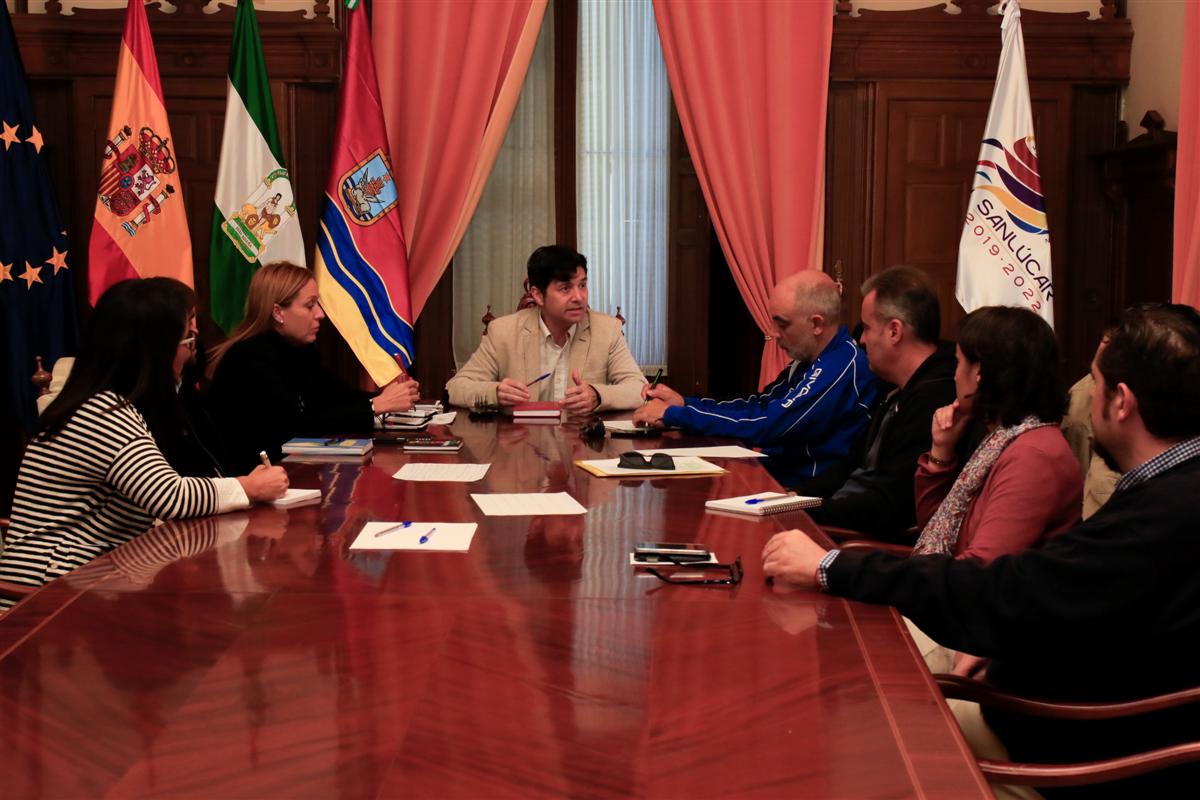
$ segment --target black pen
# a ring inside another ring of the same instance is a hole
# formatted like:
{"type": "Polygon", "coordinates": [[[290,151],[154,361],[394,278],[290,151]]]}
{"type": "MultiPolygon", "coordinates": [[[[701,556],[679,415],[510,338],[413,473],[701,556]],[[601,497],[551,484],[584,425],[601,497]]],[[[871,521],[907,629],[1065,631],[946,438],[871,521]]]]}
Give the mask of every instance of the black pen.
{"type": "Polygon", "coordinates": [[[656,373],[654,378],[650,384],[650,388],[654,388],[657,384],[661,378],[663,374],[663,368],[659,367],[656,373]]]}

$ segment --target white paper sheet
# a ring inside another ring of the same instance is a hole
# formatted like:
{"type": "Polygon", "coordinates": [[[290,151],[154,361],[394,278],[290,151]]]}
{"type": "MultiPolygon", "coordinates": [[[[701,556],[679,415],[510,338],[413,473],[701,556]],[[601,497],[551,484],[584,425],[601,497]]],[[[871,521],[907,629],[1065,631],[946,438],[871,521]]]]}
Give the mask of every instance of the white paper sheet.
{"type": "Polygon", "coordinates": [[[317,503],[322,499],[321,489],[310,489],[288,488],[282,497],[272,501],[272,505],[278,508],[286,508],[317,503]]]}
{"type": "Polygon", "coordinates": [[[692,456],[706,458],[765,458],[764,454],[741,446],[731,445],[729,446],[686,447],[655,449],[646,449],[638,448],[637,452],[650,456],[656,453],[666,453],[677,457],[692,456]]]}
{"type": "Polygon", "coordinates": [[[439,425],[447,425],[451,424],[455,421],[457,412],[455,411],[450,411],[450,412],[435,414],[430,421],[430,424],[439,425]]]}
{"type": "Polygon", "coordinates": [[[471,496],[486,516],[525,516],[583,514],[587,512],[586,508],[580,504],[569,494],[565,492],[553,493],[498,493],[486,494],[472,493],[471,496]]]}
{"type": "Polygon", "coordinates": [[[469,548],[477,527],[475,523],[410,522],[406,524],[402,522],[367,522],[351,546],[351,550],[415,550],[448,552],[466,552],[469,548]],[[424,535],[428,540],[422,544],[420,540],[424,535]]]}
{"type": "Polygon", "coordinates": [[[645,430],[643,428],[636,426],[632,420],[604,420],[604,428],[609,431],[634,432],[645,430]]]}
{"type": "Polygon", "coordinates": [[[408,463],[392,476],[397,479],[411,481],[464,482],[474,482],[484,478],[491,464],[449,463],[408,463]]]}

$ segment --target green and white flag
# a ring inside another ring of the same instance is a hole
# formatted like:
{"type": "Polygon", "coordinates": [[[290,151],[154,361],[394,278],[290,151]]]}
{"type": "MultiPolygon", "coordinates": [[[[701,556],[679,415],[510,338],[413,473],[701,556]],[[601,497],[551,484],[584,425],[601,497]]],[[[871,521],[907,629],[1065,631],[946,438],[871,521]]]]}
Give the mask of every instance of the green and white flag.
{"type": "Polygon", "coordinates": [[[268,78],[252,0],[238,0],[228,79],[227,106],[216,190],[210,253],[211,314],[215,322],[228,333],[243,317],[246,294],[251,277],[261,264],[284,260],[306,266],[303,243],[289,174],[286,168],[274,114],[268,78]]]}

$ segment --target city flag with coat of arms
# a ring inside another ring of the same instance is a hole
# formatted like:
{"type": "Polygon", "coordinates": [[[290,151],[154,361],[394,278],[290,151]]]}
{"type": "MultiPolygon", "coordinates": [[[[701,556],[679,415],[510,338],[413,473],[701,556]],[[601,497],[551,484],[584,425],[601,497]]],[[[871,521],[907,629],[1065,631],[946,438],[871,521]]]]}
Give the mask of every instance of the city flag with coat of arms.
{"type": "MultiPolygon", "coordinates": [[[[69,246],[46,166],[46,144],[35,120],[23,68],[7,7],[0,6],[0,205],[0,379],[8,396],[0,407],[10,407],[20,425],[31,432],[36,421],[36,387],[30,382],[40,355],[43,367],[49,371],[58,358],[74,353],[77,335],[75,298],[69,246]]],[[[5,417],[0,425],[10,423],[5,417]]]]}
{"type": "Polygon", "coordinates": [[[955,297],[967,312],[988,305],[1022,306],[1031,309],[1053,326],[1053,292],[1049,230],[1039,171],[1018,1],[1007,0],[1001,25],[1002,49],[997,76],[960,243],[955,297]]]}
{"type": "Polygon", "coordinates": [[[93,305],[108,287],[124,279],[144,277],[171,277],[193,286],[192,248],[177,164],[171,146],[171,136],[155,54],[143,0],[128,0],[124,32],[120,49],[108,136],[102,151],[101,173],[89,248],[89,300],[93,305]]]}
{"type": "Polygon", "coordinates": [[[228,333],[241,321],[250,279],[261,264],[285,260],[305,267],[304,247],[292,188],[275,119],[265,60],[252,0],[238,0],[227,86],[227,105],[215,197],[210,252],[211,316],[228,333]]]}
{"type": "Polygon", "coordinates": [[[332,160],[317,240],[314,269],[323,308],[376,384],[382,386],[403,375],[413,360],[413,335],[406,244],[401,225],[395,176],[392,171],[367,18],[364,9],[354,1],[348,3],[348,41],[332,160]]]}

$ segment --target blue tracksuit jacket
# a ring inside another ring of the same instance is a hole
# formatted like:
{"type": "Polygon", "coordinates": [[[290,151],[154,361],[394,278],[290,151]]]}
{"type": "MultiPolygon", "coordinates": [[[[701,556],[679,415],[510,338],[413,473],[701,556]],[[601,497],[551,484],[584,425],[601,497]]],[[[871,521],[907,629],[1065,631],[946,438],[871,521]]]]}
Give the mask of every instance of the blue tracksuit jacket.
{"type": "Polygon", "coordinates": [[[686,397],[684,407],[668,407],[663,418],[665,423],[694,433],[738,438],[770,455],[766,465],[779,482],[789,486],[817,475],[829,465],[844,457],[868,424],[877,396],[877,380],[869,370],[865,352],[851,337],[843,325],[832,340],[808,367],[794,362],[759,394],[722,401],[710,398],[686,397]]]}

